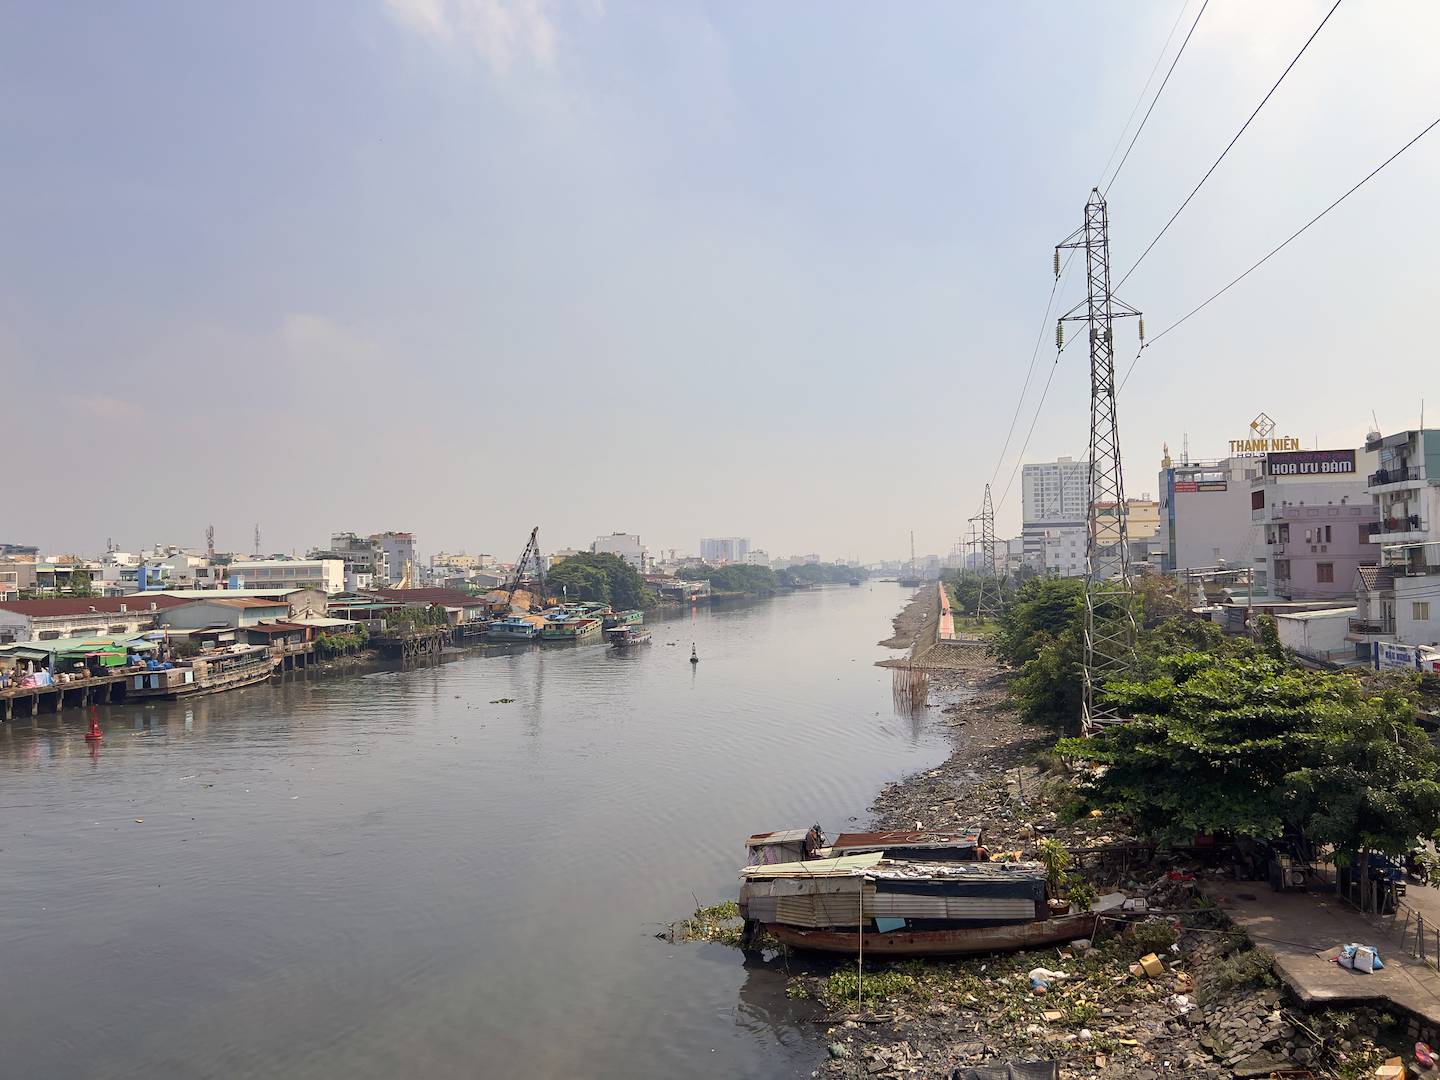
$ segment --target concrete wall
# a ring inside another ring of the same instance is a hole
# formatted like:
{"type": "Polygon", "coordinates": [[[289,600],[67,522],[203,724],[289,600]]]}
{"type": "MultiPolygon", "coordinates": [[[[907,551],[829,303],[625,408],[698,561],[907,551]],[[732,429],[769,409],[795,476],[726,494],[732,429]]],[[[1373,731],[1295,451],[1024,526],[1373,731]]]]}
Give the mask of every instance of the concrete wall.
{"type": "Polygon", "coordinates": [[[289,613],[289,604],[283,601],[264,607],[237,606],[222,602],[207,600],[199,600],[166,610],[159,621],[177,629],[196,629],[214,625],[241,627],[285,619],[289,613]]]}
{"type": "Polygon", "coordinates": [[[1440,576],[1433,575],[1417,577],[1397,577],[1395,581],[1395,625],[1397,642],[1410,645],[1440,645],[1440,576]]]}
{"type": "Polygon", "coordinates": [[[1282,645],[1299,654],[1322,660],[1353,656],[1354,646],[1345,639],[1350,619],[1356,615],[1356,609],[1347,607],[1321,613],[1277,614],[1275,618],[1279,640],[1282,645]]]}

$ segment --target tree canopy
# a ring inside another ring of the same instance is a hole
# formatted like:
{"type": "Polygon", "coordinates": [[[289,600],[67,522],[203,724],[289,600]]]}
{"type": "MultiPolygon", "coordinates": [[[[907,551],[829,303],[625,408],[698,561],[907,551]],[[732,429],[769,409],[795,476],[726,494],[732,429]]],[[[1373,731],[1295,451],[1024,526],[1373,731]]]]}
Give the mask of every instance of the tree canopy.
{"type": "Polygon", "coordinates": [[[552,595],[574,601],[585,601],[609,604],[617,609],[649,608],[655,604],[654,596],[645,587],[644,580],[634,568],[620,557],[610,553],[577,553],[553,565],[547,575],[547,587],[552,595]]]}

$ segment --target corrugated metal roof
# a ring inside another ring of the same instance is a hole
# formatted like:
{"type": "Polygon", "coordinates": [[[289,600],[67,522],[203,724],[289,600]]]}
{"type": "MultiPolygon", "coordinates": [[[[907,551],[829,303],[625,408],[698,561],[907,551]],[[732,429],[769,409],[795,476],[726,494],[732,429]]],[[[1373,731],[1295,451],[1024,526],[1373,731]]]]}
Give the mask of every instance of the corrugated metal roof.
{"type": "Polygon", "coordinates": [[[146,594],[119,597],[60,597],[25,600],[0,601],[0,609],[37,618],[94,614],[111,615],[145,613],[153,602],[157,610],[175,607],[185,601],[161,594],[146,594]]]}
{"type": "Polygon", "coordinates": [[[219,597],[212,599],[189,601],[194,603],[205,602],[220,604],[232,608],[245,609],[287,607],[289,606],[282,598],[267,599],[252,597],[219,597]]]}
{"type": "Polygon", "coordinates": [[[766,866],[752,866],[741,869],[742,876],[766,878],[779,877],[859,876],[885,859],[882,853],[870,853],[836,858],[777,864],[766,866]]]}

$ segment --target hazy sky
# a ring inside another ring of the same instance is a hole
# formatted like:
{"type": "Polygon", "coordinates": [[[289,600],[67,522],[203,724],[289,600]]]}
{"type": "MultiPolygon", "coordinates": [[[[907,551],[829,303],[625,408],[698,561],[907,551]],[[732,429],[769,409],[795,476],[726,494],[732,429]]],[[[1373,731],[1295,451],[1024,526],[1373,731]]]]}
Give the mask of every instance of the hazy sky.
{"type": "MultiPolygon", "coordinates": [[[[307,549],[337,530],[414,529],[423,552],[463,548],[514,558],[536,522],[548,548],[587,544],[598,532],[636,531],[654,548],[696,549],[701,535],[745,535],[770,552],[897,558],[913,526],[921,551],[948,550],[991,478],[1038,332],[1041,376],[1053,358],[1053,325],[1042,326],[1054,243],[1074,229],[1181,3],[647,3],[456,0],[108,4],[19,1],[0,4],[0,381],[7,484],[0,539],[80,551],[163,542],[199,545],[211,521],[220,547],[247,550],[258,519],[268,550],[307,549]]],[[[1386,431],[1414,425],[1433,375],[1440,136],[1437,131],[1240,287],[1147,351],[1120,403],[1130,493],[1153,491],[1162,441],[1217,457],[1261,409],[1307,445],[1355,446],[1376,414],[1386,431]]],[[[1223,165],[1123,290],[1154,336],[1440,116],[1440,5],[1347,0],[1223,165]]],[[[1274,81],[1330,3],[1213,0],[1110,196],[1116,269],[1126,269],[1274,81]]],[[[1083,344],[1064,352],[1027,458],[1085,453],[1089,386],[1083,344]]],[[[998,502],[1040,386],[1035,384],[996,484],[998,502]]],[[[1019,530],[1019,479],[999,514],[1002,534],[1019,530]]],[[[1122,360],[1134,355],[1133,320],[1118,331],[1122,360]]]]}

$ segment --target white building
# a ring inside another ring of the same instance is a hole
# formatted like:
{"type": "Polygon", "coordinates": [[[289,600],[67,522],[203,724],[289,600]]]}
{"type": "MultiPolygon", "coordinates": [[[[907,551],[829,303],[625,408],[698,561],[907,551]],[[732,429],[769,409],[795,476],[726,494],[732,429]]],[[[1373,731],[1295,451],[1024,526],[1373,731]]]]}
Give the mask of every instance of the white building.
{"type": "Polygon", "coordinates": [[[1166,450],[1159,475],[1159,527],[1155,543],[1163,572],[1181,572],[1221,567],[1250,570],[1264,533],[1259,517],[1252,522],[1251,481],[1260,476],[1264,458],[1242,455],[1220,460],[1174,462],[1166,450]]]}
{"type": "Polygon", "coordinates": [[[702,538],[700,556],[703,561],[712,565],[728,563],[744,563],[750,549],[749,538],[735,537],[726,538],[702,538]]]}
{"type": "Polygon", "coordinates": [[[1046,528],[1043,533],[1042,562],[1041,567],[1046,574],[1061,577],[1083,577],[1086,573],[1086,557],[1087,529],[1083,524],[1046,528]]]}
{"type": "Polygon", "coordinates": [[[339,559],[308,559],[304,560],[264,560],[232,562],[228,568],[229,580],[236,588],[251,589],[318,589],[331,596],[345,591],[346,581],[344,562],[339,559]]]}
{"type": "Polygon", "coordinates": [[[1084,525],[1089,513],[1088,475],[1089,467],[1088,460],[1060,457],[1054,462],[1026,463],[1022,469],[1022,533],[1025,557],[1036,567],[1044,566],[1046,530],[1084,525]]]}
{"type": "Polygon", "coordinates": [[[649,558],[647,549],[643,546],[639,535],[616,532],[605,536],[597,537],[591,546],[591,553],[616,555],[640,573],[648,572],[649,558]]]}
{"type": "Polygon", "coordinates": [[[391,532],[372,534],[368,539],[377,544],[383,553],[386,570],[385,584],[396,585],[403,583],[413,586],[419,566],[414,535],[408,532],[391,532]]]}
{"type": "Polygon", "coordinates": [[[748,552],[745,559],[745,564],[766,567],[770,567],[770,559],[767,552],[762,549],[757,549],[748,552]]]}
{"type": "Polygon", "coordinates": [[[59,597],[29,600],[0,601],[0,643],[30,640],[52,640],[63,638],[136,633],[156,628],[159,615],[166,610],[183,604],[184,600],[163,596],[142,597],[95,597],[79,598],[59,597]]]}
{"type": "Polygon", "coordinates": [[[1356,575],[1357,612],[1349,636],[1360,653],[1373,642],[1388,642],[1408,646],[1440,646],[1440,429],[1408,430],[1385,438],[1373,433],[1365,449],[1378,452],[1378,469],[1368,477],[1368,488],[1379,518],[1370,526],[1382,552],[1380,567],[1360,569],[1356,575]]]}

